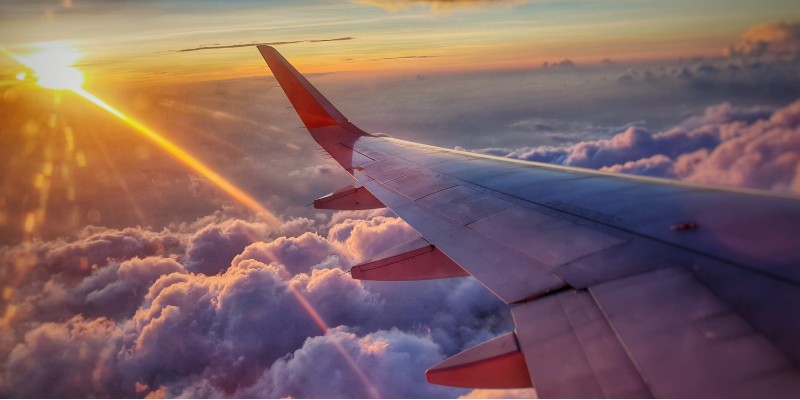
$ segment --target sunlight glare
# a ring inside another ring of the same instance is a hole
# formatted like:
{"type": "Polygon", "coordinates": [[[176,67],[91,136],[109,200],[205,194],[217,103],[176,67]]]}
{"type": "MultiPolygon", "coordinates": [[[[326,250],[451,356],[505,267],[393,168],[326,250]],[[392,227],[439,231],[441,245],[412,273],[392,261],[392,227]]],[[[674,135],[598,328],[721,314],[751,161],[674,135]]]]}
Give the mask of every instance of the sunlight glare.
{"type": "Polygon", "coordinates": [[[37,84],[43,87],[59,90],[73,90],[81,88],[85,81],[85,77],[83,73],[73,66],[81,56],[82,54],[67,44],[60,42],[50,42],[38,45],[36,51],[27,55],[16,55],[15,58],[20,62],[30,68],[37,79],[37,84]]]}
{"type": "MultiPolygon", "coordinates": [[[[14,54],[0,46],[0,52],[33,70],[38,80],[39,85],[47,88],[59,90],[69,90],[79,95],[120,119],[133,129],[158,145],[165,151],[202,176],[242,204],[255,212],[259,218],[273,224],[277,225],[281,223],[279,219],[256,200],[190,154],[158,133],[123,113],[81,87],[84,82],[84,75],[73,66],[82,53],[61,42],[51,42],[37,45],[38,51],[25,56],[14,54]]],[[[86,166],[86,160],[84,155],[78,151],[76,155],[76,162],[79,167],[86,166]]],[[[33,231],[35,220],[26,221],[25,227],[26,231],[33,231]]]]}

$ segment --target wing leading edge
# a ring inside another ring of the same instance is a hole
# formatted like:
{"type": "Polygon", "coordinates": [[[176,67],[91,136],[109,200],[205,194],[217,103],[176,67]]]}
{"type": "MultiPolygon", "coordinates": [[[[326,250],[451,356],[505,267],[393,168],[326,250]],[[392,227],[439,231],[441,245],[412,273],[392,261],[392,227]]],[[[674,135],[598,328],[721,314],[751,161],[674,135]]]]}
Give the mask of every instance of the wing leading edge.
{"type": "Polygon", "coordinates": [[[353,125],[272,47],[258,46],[261,53],[313,138],[352,176],[357,183],[318,202],[362,209],[386,205],[424,236],[424,243],[408,243],[353,269],[355,277],[365,279],[406,280],[471,275],[511,307],[516,329],[509,333],[453,357],[427,371],[429,382],[459,386],[514,387],[535,385],[541,397],[800,397],[800,322],[791,309],[800,302],[800,202],[797,198],[695,185],[484,156],[369,135],[353,125]]]}

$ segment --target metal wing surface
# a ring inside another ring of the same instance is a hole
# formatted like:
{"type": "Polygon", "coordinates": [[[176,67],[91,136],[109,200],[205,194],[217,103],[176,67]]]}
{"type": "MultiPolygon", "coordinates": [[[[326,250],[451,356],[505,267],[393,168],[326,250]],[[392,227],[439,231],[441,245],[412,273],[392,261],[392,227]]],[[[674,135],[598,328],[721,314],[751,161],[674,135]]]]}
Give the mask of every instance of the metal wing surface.
{"type": "Polygon", "coordinates": [[[353,277],[361,279],[410,280],[473,276],[510,307],[516,327],[514,331],[452,357],[426,372],[429,383],[488,388],[535,386],[540,397],[800,397],[800,202],[797,198],[753,191],[727,189],[506,159],[440,148],[366,133],[354,126],[272,47],[258,48],[313,138],[354,178],[354,185],[315,201],[316,208],[359,209],[387,206],[424,236],[352,269],[353,277]]]}

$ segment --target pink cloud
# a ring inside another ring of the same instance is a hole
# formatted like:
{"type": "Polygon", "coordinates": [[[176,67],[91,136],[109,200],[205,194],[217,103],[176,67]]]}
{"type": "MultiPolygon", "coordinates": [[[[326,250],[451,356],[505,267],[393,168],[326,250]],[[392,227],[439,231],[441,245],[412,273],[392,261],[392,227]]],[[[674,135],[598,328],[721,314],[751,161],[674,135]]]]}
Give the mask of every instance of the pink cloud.
{"type": "Polygon", "coordinates": [[[358,261],[368,260],[380,253],[393,247],[410,241],[420,236],[415,230],[399,218],[395,217],[389,217],[375,216],[368,220],[359,220],[347,219],[331,227],[328,233],[328,240],[336,244],[345,252],[351,255],[352,259],[358,261]]]}
{"type": "Polygon", "coordinates": [[[774,54],[791,53],[795,53],[800,52],[800,24],[794,23],[794,24],[783,22],[768,22],[751,27],[741,35],[740,41],[728,49],[729,54],[734,55],[759,56],[770,53],[774,54]]]}
{"type": "Polygon", "coordinates": [[[749,125],[734,123],[721,127],[725,140],[718,146],[709,152],[686,155],[690,159],[683,161],[683,165],[692,165],[681,170],[683,174],[679,178],[696,182],[723,184],[733,186],[757,188],[776,191],[789,191],[800,192],[800,186],[796,185],[800,163],[800,100],[776,111],[769,119],[761,120],[749,125]]]}
{"type": "MultiPolygon", "coordinates": [[[[328,389],[346,398],[363,395],[363,386],[352,385],[352,367],[329,353],[335,337],[368,375],[381,393],[397,397],[453,397],[467,391],[424,384],[424,369],[457,351],[510,329],[510,319],[503,305],[472,279],[455,279],[413,284],[352,281],[341,265],[369,254],[368,246],[385,247],[404,242],[413,231],[396,218],[382,216],[382,211],[366,213],[368,220],[354,220],[355,214],[344,213],[333,217],[328,238],[310,232],[256,241],[248,245],[215,274],[202,274],[189,268],[206,254],[192,251],[194,242],[238,246],[230,240],[246,232],[269,236],[277,233],[253,223],[216,215],[157,233],[140,227],[122,231],[93,227],[71,241],[64,239],[36,244],[51,269],[59,266],[48,254],[86,255],[94,245],[104,249],[94,266],[80,274],[32,274],[16,285],[0,325],[7,333],[0,342],[0,356],[7,360],[0,368],[0,394],[7,396],[128,397],[270,395],[285,397],[299,393],[330,394],[324,386],[304,385],[308,380],[324,381],[333,375],[343,378],[328,389]],[[109,247],[109,243],[149,243],[168,240],[172,244],[147,256],[140,245],[109,247]],[[301,295],[330,329],[327,335],[294,294],[301,295]],[[443,309],[430,304],[452,305],[443,309]]],[[[20,245],[0,254],[3,258],[21,254],[27,245],[20,245]]],[[[298,226],[314,226],[303,220],[298,226]]]]}
{"type": "Polygon", "coordinates": [[[259,242],[252,244],[233,259],[232,263],[236,264],[247,259],[253,259],[268,264],[274,262],[282,264],[292,274],[306,272],[316,265],[320,264],[327,258],[333,256],[347,262],[349,258],[347,254],[342,253],[335,244],[314,233],[307,232],[297,237],[281,237],[270,242],[259,242]]]}
{"type": "Polygon", "coordinates": [[[662,154],[658,154],[653,156],[632,161],[628,161],[623,164],[617,164],[600,168],[600,170],[610,172],[654,176],[670,176],[674,167],[674,161],[670,158],[662,154]]]}
{"type": "Polygon", "coordinates": [[[301,348],[275,363],[253,387],[241,394],[246,396],[265,397],[290,396],[294,398],[343,397],[370,397],[376,394],[386,398],[447,397],[464,390],[428,385],[422,374],[416,375],[403,374],[398,371],[421,370],[441,360],[442,356],[437,345],[429,336],[404,332],[394,329],[386,331],[382,330],[362,336],[340,329],[334,329],[326,335],[308,339],[301,348]],[[341,348],[363,375],[363,379],[352,368],[341,354],[341,348]],[[346,373],[331,374],[330,371],[342,371],[346,373]]]}
{"type": "MultiPolygon", "coordinates": [[[[599,169],[607,171],[664,177],[696,182],[788,192],[800,192],[800,108],[800,100],[775,110],[758,107],[735,107],[725,103],[707,108],[703,115],[690,118],[678,127],[659,133],[652,133],[640,127],[631,127],[609,139],[582,142],[569,147],[540,147],[505,150],[505,154],[509,157],[599,169]]],[[[497,154],[499,149],[487,149],[490,153],[497,154]]]]}

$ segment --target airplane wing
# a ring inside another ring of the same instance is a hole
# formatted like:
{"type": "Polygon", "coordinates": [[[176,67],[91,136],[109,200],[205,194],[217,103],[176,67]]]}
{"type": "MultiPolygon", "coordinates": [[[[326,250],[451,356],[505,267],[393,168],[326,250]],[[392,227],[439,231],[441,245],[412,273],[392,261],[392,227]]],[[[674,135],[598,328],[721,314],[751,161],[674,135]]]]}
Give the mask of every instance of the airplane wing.
{"type": "Polygon", "coordinates": [[[420,280],[472,275],[511,308],[515,330],[456,355],[426,371],[429,383],[482,388],[536,387],[539,397],[800,397],[800,224],[800,202],[797,198],[754,191],[729,189],[521,161],[440,148],[366,133],[351,123],[272,47],[257,47],[313,138],[354,178],[354,184],[313,202],[322,209],[363,209],[387,206],[424,236],[352,268],[353,278],[381,280],[420,280]]]}

